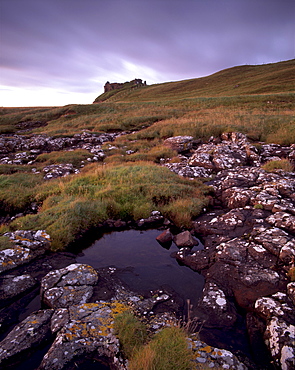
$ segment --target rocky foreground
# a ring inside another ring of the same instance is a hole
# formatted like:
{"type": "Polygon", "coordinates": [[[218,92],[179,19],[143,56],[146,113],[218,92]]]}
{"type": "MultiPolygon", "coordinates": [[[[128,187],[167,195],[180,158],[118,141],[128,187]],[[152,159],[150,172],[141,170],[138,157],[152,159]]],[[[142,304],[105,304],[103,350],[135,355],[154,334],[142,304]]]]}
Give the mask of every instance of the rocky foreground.
{"type": "MultiPolygon", "coordinates": [[[[295,282],[290,282],[292,275],[294,279],[295,241],[295,172],[285,172],[281,170],[271,173],[262,170],[261,165],[269,161],[287,159],[294,165],[295,147],[283,147],[273,144],[261,145],[260,150],[250,144],[244,135],[237,133],[225,134],[219,139],[212,138],[211,142],[199,145],[191,156],[180,156],[180,163],[166,164],[170,169],[183,176],[192,177],[216,175],[209,183],[214,188],[214,197],[212,203],[214,209],[195,220],[192,232],[203,240],[205,248],[192,253],[190,248],[182,248],[177,254],[177,259],[182,263],[203,274],[206,280],[202,298],[198,307],[200,315],[213,327],[232,327],[238,320],[241,312],[246,314],[246,323],[249,339],[253,347],[259,346],[256,362],[262,356],[268,356],[263,347],[265,343],[270,352],[274,365],[286,369],[294,368],[295,320],[295,282]]],[[[191,139],[187,138],[168,138],[168,144],[183,151],[182,144],[192,145],[191,139]]]]}
{"type": "MultiPolygon", "coordinates": [[[[205,284],[202,296],[197,307],[192,308],[192,317],[205,328],[225,332],[236,326],[244,325],[252,352],[250,358],[236,352],[237,357],[225,350],[212,347],[192,336],[188,340],[194,352],[196,364],[235,369],[294,369],[295,318],[294,314],[295,296],[294,268],[295,250],[295,173],[281,171],[267,172],[261,166],[268,161],[287,159],[295,165],[295,146],[287,147],[271,144],[252,145],[243,134],[233,133],[211,139],[208,143],[197,142],[188,136],[167,139],[165,143],[179,152],[179,162],[163,164],[179,175],[191,178],[207,177],[212,188],[212,196],[210,208],[194,221],[192,230],[174,236],[168,228],[158,238],[160,242],[168,243],[174,240],[180,249],[176,256],[177,260],[205,276],[205,284]],[[204,243],[204,249],[192,250],[195,235],[204,243]]],[[[147,321],[152,332],[165,325],[177,324],[172,297],[165,292],[158,292],[150,297],[142,297],[124,287],[115,277],[115,270],[95,271],[91,266],[75,264],[74,255],[64,254],[63,266],[54,256],[45,257],[50,246],[50,236],[44,231],[19,231],[9,234],[13,246],[0,252],[1,327],[7,330],[7,325],[13,325],[15,319],[11,313],[24,296],[40,290],[40,298],[44,309],[32,313],[14,328],[0,343],[0,365],[7,366],[16,363],[46,343],[50,344],[40,360],[40,369],[59,369],[70,368],[88,358],[102,362],[113,369],[126,369],[129,365],[121,355],[119,343],[112,330],[113,315],[130,306],[147,321]],[[110,293],[104,296],[99,290],[111,285],[110,293]],[[167,310],[154,314],[161,303],[167,310]]],[[[156,212],[147,220],[140,220],[136,226],[165,225],[164,218],[156,212]]],[[[2,163],[15,162],[20,143],[11,148],[9,156],[2,155],[2,163]]],[[[89,151],[95,147],[102,158],[103,153],[97,138],[89,140],[89,151]]],[[[110,221],[107,226],[122,227],[124,223],[110,221]]],[[[2,151],[7,149],[7,139],[2,146],[2,151]]],[[[208,343],[213,343],[214,339],[207,335],[208,343]]],[[[29,150],[46,150],[33,147],[29,150]]],[[[68,144],[61,144],[61,151],[68,144]]],[[[83,146],[80,136],[78,145],[83,146]]]]}

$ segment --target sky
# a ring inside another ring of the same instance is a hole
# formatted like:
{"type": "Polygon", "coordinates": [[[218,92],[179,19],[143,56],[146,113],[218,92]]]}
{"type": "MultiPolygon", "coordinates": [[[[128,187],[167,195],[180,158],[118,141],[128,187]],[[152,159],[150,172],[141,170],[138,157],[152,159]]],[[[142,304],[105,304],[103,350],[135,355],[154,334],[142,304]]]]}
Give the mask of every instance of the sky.
{"type": "Polygon", "coordinates": [[[62,106],[68,104],[91,104],[97,96],[102,93],[105,82],[124,82],[139,78],[151,84],[202,77],[237,65],[270,63],[293,59],[295,54],[295,0],[0,0],[0,106],[62,106]]]}

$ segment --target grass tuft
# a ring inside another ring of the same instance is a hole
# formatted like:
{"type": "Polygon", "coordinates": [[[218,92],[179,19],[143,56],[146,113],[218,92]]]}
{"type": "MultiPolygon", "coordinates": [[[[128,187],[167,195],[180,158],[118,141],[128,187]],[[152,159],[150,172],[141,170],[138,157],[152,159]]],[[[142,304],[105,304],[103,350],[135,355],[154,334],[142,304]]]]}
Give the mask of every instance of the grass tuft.
{"type": "Polygon", "coordinates": [[[279,160],[273,160],[266,163],[261,167],[268,172],[272,172],[279,169],[288,172],[292,172],[294,169],[293,165],[286,159],[283,159],[279,160]]]}
{"type": "Polygon", "coordinates": [[[146,341],[148,336],[147,334],[147,330],[144,324],[131,312],[126,311],[121,314],[115,316],[114,328],[117,335],[119,339],[125,356],[130,359],[139,349],[140,347],[144,345],[146,341]]]}
{"type": "Polygon", "coordinates": [[[186,370],[193,369],[192,353],[188,348],[188,346],[185,333],[179,327],[168,327],[163,329],[158,333],[155,336],[148,344],[135,353],[135,355],[131,360],[129,364],[130,370],[151,370],[155,369],[160,370],[186,370]]]}

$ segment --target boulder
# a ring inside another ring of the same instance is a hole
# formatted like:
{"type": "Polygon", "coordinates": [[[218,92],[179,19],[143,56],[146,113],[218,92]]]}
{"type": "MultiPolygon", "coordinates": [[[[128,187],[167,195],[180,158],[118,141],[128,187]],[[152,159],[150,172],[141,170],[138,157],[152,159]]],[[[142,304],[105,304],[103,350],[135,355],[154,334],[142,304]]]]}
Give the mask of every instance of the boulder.
{"type": "Polygon", "coordinates": [[[193,137],[191,136],[177,136],[168,138],[164,141],[164,145],[171,147],[172,149],[177,151],[179,153],[190,150],[193,146],[193,137]]]}
{"type": "Polygon", "coordinates": [[[0,273],[5,271],[10,270],[16,267],[29,262],[39,256],[45,253],[50,247],[50,236],[43,230],[34,231],[16,230],[18,231],[6,233],[3,235],[9,237],[11,241],[12,247],[0,251],[0,273]]]}
{"type": "Polygon", "coordinates": [[[192,254],[191,248],[185,247],[186,248],[182,248],[177,252],[176,256],[176,259],[180,262],[190,267],[191,269],[200,273],[209,268],[210,264],[210,255],[208,250],[200,250],[194,251],[192,254]]]}
{"type": "Polygon", "coordinates": [[[52,308],[59,308],[68,307],[75,304],[86,303],[91,297],[93,293],[93,286],[98,282],[98,274],[91,266],[83,264],[72,264],[67,267],[62,269],[53,271],[44,276],[41,282],[41,294],[44,304],[52,308]]]}
{"type": "Polygon", "coordinates": [[[278,292],[269,297],[263,297],[256,300],[254,308],[256,313],[265,320],[266,324],[264,335],[265,342],[268,347],[275,362],[275,363],[279,368],[289,370],[294,369],[295,361],[294,362],[295,356],[294,343],[295,337],[294,314],[295,310],[294,303],[294,291],[295,283],[289,283],[287,287],[287,294],[282,292],[278,292]]]}
{"type": "Polygon", "coordinates": [[[0,301],[4,301],[18,296],[30,290],[36,286],[37,282],[34,278],[29,275],[25,274],[27,275],[22,275],[18,276],[14,275],[8,275],[1,277],[0,278],[0,301]]]}
{"type": "Polygon", "coordinates": [[[212,154],[211,154],[214,150],[216,145],[212,144],[203,144],[196,150],[188,162],[190,166],[196,167],[202,167],[208,169],[213,169],[214,165],[212,161],[212,154]]]}
{"type": "Polygon", "coordinates": [[[294,306],[295,306],[295,282],[292,282],[287,285],[287,292],[289,297],[292,301],[294,306]]]}
{"type": "Polygon", "coordinates": [[[173,236],[170,230],[171,229],[166,229],[166,230],[161,233],[161,234],[156,237],[156,239],[160,244],[164,245],[171,244],[172,240],[173,240],[173,236]]]}
{"type": "Polygon", "coordinates": [[[42,370],[61,370],[74,364],[78,365],[87,359],[101,363],[113,369],[118,370],[126,369],[120,353],[119,341],[113,333],[113,327],[114,313],[116,309],[116,303],[88,303],[84,304],[71,306],[67,309],[60,309],[56,315],[52,318],[54,323],[53,327],[57,330],[60,327],[55,340],[50,348],[44,357],[39,369],[42,370]],[[58,317],[62,319],[57,326],[58,317]]]}
{"type": "Polygon", "coordinates": [[[180,162],[182,163],[166,163],[165,166],[166,167],[171,171],[181,176],[188,178],[210,178],[213,172],[212,169],[208,169],[203,167],[189,165],[185,162],[180,162]]]}
{"type": "Polygon", "coordinates": [[[137,222],[137,226],[141,228],[155,227],[160,225],[163,224],[164,220],[164,218],[162,214],[158,211],[152,211],[150,216],[147,218],[138,220],[137,222]]]}
{"type": "Polygon", "coordinates": [[[210,346],[204,342],[199,340],[198,335],[191,335],[188,339],[189,346],[192,350],[194,354],[194,360],[193,360],[196,364],[197,368],[214,368],[238,370],[246,370],[249,368],[243,364],[233,353],[227,350],[214,347],[210,346]]]}
{"type": "Polygon", "coordinates": [[[292,322],[292,319],[294,319],[294,313],[292,307],[286,303],[286,294],[282,293],[278,293],[281,295],[276,294],[271,297],[263,297],[258,299],[255,303],[255,311],[262,317],[266,320],[270,319],[274,316],[286,320],[284,321],[292,322]]]}
{"type": "Polygon", "coordinates": [[[75,174],[76,174],[80,172],[77,168],[76,170],[73,165],[69,163],[66,163],[62,164],[57,164],[49,165],[43,168],[43,172],[45,172],[44,178],[45,180],[49,180],[53,178],[62,177],[64,177],[74,173],[75,174]]]}
{"type": "Polygon", "coordinates": [[[278,227],[292,234],[295,234],[295,216],[285,212],[276,212],[276,213],[270,216],[266,219],[267,221],[268,222],[276,227],[278,227]]]}
{"type": "Polygon", "coordinates": [[[265,339],[271,352],[272,356],[277,366],[284,370],[293,370],[295,365],[295,351],[294,346],[295,334],[295,326],[287,323],[283,320],[276,317],[272,317],[267,326],[265,333],[265,339]]]}
{"type": "Polygon", "coordinates": [[[174,242],[179,248],[184,247],[189,247],[191,248],[199,244],[198,240],[192,236],[190,232],[187,230],[186,230],[174,236],[173,239],[174,242]]]}
{"type": "Polygon", "coordinates": [[[55,310],[40,310],[30,315],[23,321],[15,327],[12,330],[0,344],[0,367],[4,369],[5,368],[12,364],[20,362],[39,346],[51,338],[50,321],[54,311],[55,310]]]}

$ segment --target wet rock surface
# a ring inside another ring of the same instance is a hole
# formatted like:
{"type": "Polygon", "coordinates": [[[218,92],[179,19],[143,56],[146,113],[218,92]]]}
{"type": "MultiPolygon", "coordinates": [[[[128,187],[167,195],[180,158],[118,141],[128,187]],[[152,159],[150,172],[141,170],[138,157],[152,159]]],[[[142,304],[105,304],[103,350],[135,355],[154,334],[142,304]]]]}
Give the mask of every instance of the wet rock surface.
{"type": "MultiPolygon", "coordinates": [[[[72,256],[65,253],[63,257],[68,257],[67,266],[52,270],[56,263],[53,259],[40,257],[28,264],[13,269],[11,273],[3,273],[6,279],[14,279],[14,276],[29,278],[24,272],[30,272],[33,277],[39,281],[43,302],[51,308],[40,309],[31,313],[5,336],[1,343],[0,364],[12,368],[37,352],[47,344],[48,348],[40,360],[38,369],[63,369],[81,365],[87,360],[101,364],[113,369],[127,369],[128,365],[121,355],[120,344],[113,330],[114,315],[130,308],[145,321],[150,331],[155,332],[166,326],[179,325],[179,318],[175,313],[180,311],[180,302],[169,292],[162,290],[150,292],[150,296],[143,296],[128,289],[116,276],[117,269],[113,267],[100,269],[96,271],[90,266],[84,264],[70,263],[72,256]],[[79,296],[79,286],[86,294],[88,285],[92,287],[92,294],[85,299],[79,296]],[[59,296],[56,300],[56,294],[51,290],[62,289],[64,296],[59,296]],[[76,292],[66,293],[69,287],[75,287],[76,292]],[[40,266],[48,267],[40,273],[40,266]]],[[[217,364],[229,364],[229,355],[232,359],[236,357],[228,352],[226,356],[220,349],[217,364]]],[[[212,363],[215,353],[211,353],[209,358],[212,363]]],[[[230,368],[235,368],[235,359],[230,368]]],[[[58,259],[60,264],[62,253],[58,259]]]]}
{"type": "MultiPolygon", "coordinates": [[[[178,151],[180,162],[163,164],[173,171],[188,178],[205,177],[212,188],[210,209],[194,220],[192,230],[185,232],[185,242],[176,242],[180,249],[176,256],[179,262],[203,274],[206,282],[197,307],[193,307],[191,313],[201,325],[200,339],[190,338],[196,363],[235,369],[271,369],[275,367],[290,370],[294,368],[294,283],[290,283],[290,270],[294,267],[295,245],[295,173],[278,170],[274,172],[267,172],[260,166],[271,160],[287,159],[295,165],[294,145],[287,147],[271,144],[252,145],[241,133],[227,133],[218,138],[211,138],[208,143],[197,142],[188,137],[172,138],[165,143],[178,151]],[[240,335],[248,337],[250,346],[244,354],[238,353],[236,357],[220,348],[233,349],[232,345],[222,341],[227,332],[229,337],[236,330],[235,342],[240,335]],[[192,250],[190,242],[196,237],[203,241],[200,248],[192,250]]],[[[50,240],[45,231],[31,232],[19,231],[8,235],[12,241],[12,247],[0,252],[1,285],[0,290],[3,294],[0,325],[6,330],[6,320],[13,325],[22,300],[29,296],[35,298],[40,286],[44,304],[53,309],[38,310],[30,315],[51,316],[44,324],[42,343],[49,340],[52,344],[43,359],[41,368],[46,369],[50,367],[60,369],[82,361],[83,357],[99,361],[115,369],[124,369],[127,365],[120,356],[119,345],[112,331],[112,321],[115,308],[118,303],[127,305],[145,319],[154,331],[175,321],[179,306],[170,292],[162,291],[154,292],[148,297],[143,297],[125,287],[116,278],[116,269],[108,267],[92,274],[97,277],[89,284],[83,284],[82,276],[74,278],[75,256],[63,253],[63,262],[48,252],[50,240]]],[[[112,137],[102,137],[86,133],[71,138],[49,139],[40,135],[25,138],[17,135],[0,138],[1,163],[23,164],[35,159],[40,152],[78,148],[88,149],[97,158],[104,157],[100,146],[104,141],[113,141],[112,137]]],[[[27,353],[28,348],[20,344],[18,349],[8,346],[15,332],[1,341],[3,363],[8,364],[16,362],[19,355],[27,353]]],[[[141,228],[171,226],[159,212],[153,212],[149,218],[139,220],[135,226],[141,228]]],[[[110,220],[101,225],[105,229],[123,229],[131,225],[121,220],[110,220]]],[[[178,240],[171,230],[166,230],[157,239],[162,244],[178,240]]],[[[28,332],[36,330],[30,320],[19,324],[28,332]]],[[[57,168],[46,171],[55,178],[54,172],[57,168]]]]}
{"type": "Polygon", "coordinates": [[[23,293],[32,289],[36,284],[36,280],[29,275],[22,275],[18,276],[12,275],[7,275],[3,277],[0,277],[0,293],[1,301],[6,301],[12,298],[14,298],[23,293]]]}
{"type": "Polygon", "coordinates": [[[51,336],[50,325],[50,320],[54,310],[41,310],[43,311],[38,311],[30,315],[12,330],[1,343],[0,350],[0,365],[4,368],[12,363],[16,363],[19,362],[34,351],[42,342],[49,340],[51,336]]]}
{"type": "MultiPolygon", "coordinates": [[[[197,218],[193,224],[194,235],[201,239],[205,249],[192,252],[187,248],[181,248],[176,257],[180,262],[203,274],[206,280],[203,294],[196,311],[205,322],[204,326],[233,326],[240,317],[241,308],[252,315],[251,320],[259,327],[258,323],[262,320],[259,331],[260,338],[264,337],[263,350],[267,346],[276,365],[284,369],[291,369],[294,365],[294,354],[290,349],[294,343],[294,317],[294,303],[290,295],[286,295],[290,280],[288,273],[294,266],[295,244],[295,176],[294,172],[285,172],[281,170],[266,172],[260,165],[272,160],[288,159],[294,166],[293,147],[284,147],[273,144],[262,144],[259,149],[249,143],[244,135],[237,133],[224,134],[218,139],[213,139],[206,144],[202,144],[188,156],[181,156],[181,163],[165,164],[169,168],[180,175],[193,178],[194,168],[206,170],[206,177],[212,176],[208,184],[212,187],[214,194],[211,210],[197,218]],[[285,294],[287,300],[284,304],[278,302],[279,294],[285,294]]],[[[248,325],[248,335],[253,338],[253,330],[248,325]]]]}

